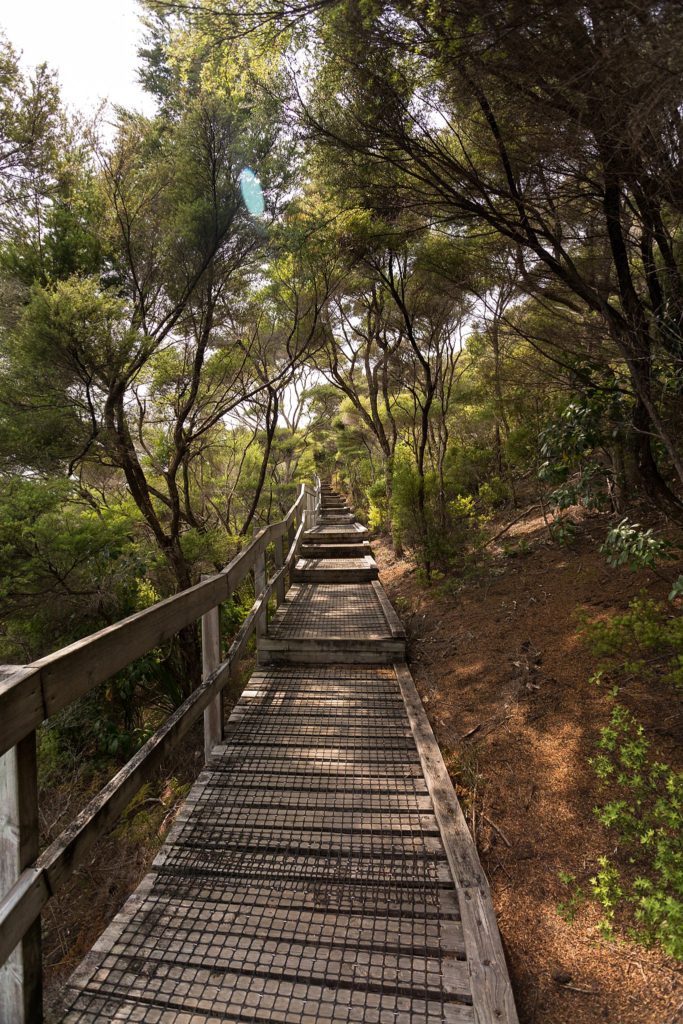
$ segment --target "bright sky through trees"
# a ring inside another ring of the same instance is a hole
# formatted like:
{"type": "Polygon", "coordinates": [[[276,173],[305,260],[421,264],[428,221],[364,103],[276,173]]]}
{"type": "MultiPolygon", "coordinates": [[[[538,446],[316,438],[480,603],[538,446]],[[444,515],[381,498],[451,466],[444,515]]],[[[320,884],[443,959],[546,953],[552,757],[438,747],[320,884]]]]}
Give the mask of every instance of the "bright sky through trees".
{"type": "Polygon", "coordinates": [[[91,112],[102,99],[152,113],[153,101],[144,94],[136,79],[137,51],[142,33],[137,2],[131,0],[26,0],[20,3],[5,4],[0,14],[0,26],[16,49],[22,53],[22,64],[28,69],[44,61],[58,72],[63,97],[66,103],[85,112],[91,112]]]}

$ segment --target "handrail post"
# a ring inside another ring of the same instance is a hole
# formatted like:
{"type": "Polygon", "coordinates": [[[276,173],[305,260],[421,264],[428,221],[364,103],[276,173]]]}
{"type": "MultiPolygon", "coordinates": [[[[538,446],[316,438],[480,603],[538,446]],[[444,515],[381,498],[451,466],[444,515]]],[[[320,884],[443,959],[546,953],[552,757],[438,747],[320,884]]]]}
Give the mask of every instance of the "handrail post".
{"type": "MultiPolygon", "coordinates": [[[[34,730],[0,758],[0,896],[5,894],[18,878],[21,872],[36,860],[39,852],[38,790],[37,779],[36,734],[34,730]]],[[[40,1024],[43,1018],[42,995],[42,958],[41,923],[39,917],[25,933],[22,940],[0,970],[0,1020],[22,1024],[40,1024]]]]}
{"type": "MultiPolygon", "coordinates": [[[[257,557],[253,570],[255,600],[256,600],[266,587],[267,581],[265,551],[257,557]]],[[[257,620],[255,632],[257,638],[265,635],[267,628],[267,604],[263,609],[257,620]]]]}
{"type": "MultiPolygon", "coordinates": [[[[279,536],[274,540],[275,571],[278,572],[282,569],[284,562],[284,552],[283,537],[279,536]]],[[[276,601],[278,608],[285,599],[285,585],[284,572],[278,578],[276,585],[276,601]]]]}
{"type": "MultiPolygon", "coordinates": [[[[202,670],[204,680],[221,664],[220,617],[220,606],[215,606],[202,616],[201,625],[202,649],[202,670]]],[[[222,690],[204,710],[204,751],[205,761],[209,760],[214,747],[223,740],[223,694],[222,690]]]]}

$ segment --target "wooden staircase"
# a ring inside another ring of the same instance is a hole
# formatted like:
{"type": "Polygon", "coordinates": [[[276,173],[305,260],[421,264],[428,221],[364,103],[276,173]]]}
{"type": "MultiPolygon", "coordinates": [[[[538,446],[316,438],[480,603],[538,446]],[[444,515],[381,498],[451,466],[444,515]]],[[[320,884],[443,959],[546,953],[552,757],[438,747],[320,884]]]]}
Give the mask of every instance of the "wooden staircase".
{"type": "MultiPolygon", "coordinates": [[[[266,527],[223,573],[113,629],[123,643],[142,622],[146,644],[157,639],[175,608],[184,616],[201,607],[205,681],[142,750],[96,800],[96,809],[123,808],[139,783],[142,765],[157,764],[168,738],[184,734],[204,708],[207,761],[150,871],[71,978],[63,1023],[216,1024],[227,1021],[275,1024],[517,1024],[514,1001],[486,879],[405,659],[405,636],[378,579],[365,528],[346,516],[344,499],[329,488],[305,488],[283,522],[266,527]],[[222,660],[217,602],[223,599],[252,566],[257,596],[247,619],[222,660]],[[259,664],[225,724],[217,700],[255,630],[259,664]],[[274,545],[276,572],[269,580],[265,559],[268,545],[274,545]],[[268,623],[269,597],[280,607],[268,623]]],[[[95,813],[87,808],[59,845],[26,870],[6,900],[0,946],[11,950],[18,912],[26,920],[74,858],[95,813]]],[[[123,659],[131,652],[111,648],[112,632],[103,631],[77,650],[80,658],[106,644],[123,659]]],[[[7,1019],[38,1024],[40,1013],[7,1019]]],[[[74,656],[59,651],[51,665],[74,656]]]]}

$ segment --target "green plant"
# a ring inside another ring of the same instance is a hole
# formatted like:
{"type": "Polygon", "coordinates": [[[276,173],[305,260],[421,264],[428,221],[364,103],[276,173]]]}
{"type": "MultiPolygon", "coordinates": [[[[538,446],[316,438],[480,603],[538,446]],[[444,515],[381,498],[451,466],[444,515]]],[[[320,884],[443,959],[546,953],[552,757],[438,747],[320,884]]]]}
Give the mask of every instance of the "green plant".
{"type": "Polygon", "coordinates": [[[660,562],[676,559],[674,546],[671,542],[655,536],[653,529],[642,530],[638,523],[631,523],[626,517],[615,527],[610,530],[600,550],[605,555],[610,566],[616,568],[626,565],[634,571],[644,568],[656,569],[660,562]]]}
{"type": "Polygon", "coordinates": [[[162,839],[161,831],[164,821],[172,810],[187,794],[190,788],[189,784],[181,784],[176,778],[172,777],[155,786],[151,783],[145,783],[126,808],[119,823],[113,833],[115,837],[122,838],[131,843],[157,847],[162,839]]]}
{"type": "Polygon", "coordinates": [[[576,539],[577,531],[576,524],[571,520],[558,515],[550,525],[550,533],[553,540],[560,546],[568,546],[576,539]]]}
{"type": "Polygon", "coordinates": [[[557,904],[557,913],[568,923],[572,923],[574,920],[578,911],[585,901],[586,897],[585,893],[581,885],[577,881],[576,876],[569,872],[559,871],[558,876],[563,885],[569,889],[566,898],[561,901],[557,904]]]}
{"type": "Polygon", "coordinates": [[[602,659],[597,671],[602,679],[605,675],[621,682],[624,676],[637,676],[643,680],[653,682],[660,680],[678,688],[683,686],[683,616],[663,603],[641,597],[631,601],[627,612],[616,616],[607,622],[597,621],[584,624],[585,636],[593,653],[602,659]]]}
{"type": "Polygon", "coordinates": [[[679,575],[672,585],[672,588],[667,599],[673,603],[679,598],[683,598],[683,575],[679,575]]]}
{"type": "Polygon", "coordinates": [[[656,941],[673,957],[683,959],[683,772],[678,772],[653,757],[643,726],[627,708],[617,703],[613,708],[609,725],[602,729],[597,754],[590,762],[603,786],[607,799],[594,810],[602,824],[616,834],[621,852],[629,868],[637,872],[635,879],[630,881],[632,871],[623,871],[606,856],[599,859],[600,869],[591,880],[593,894],[603,908],[604,917],[600,928],[607,937],[613,934],[615,914],[620,907],[632,910],[635,922],[634,935],[648,942],[656,941]]]}
{"type": "Polygon", "coordinates": [[[619,870],[604,856],[599,858],[600,870],[590,880],[593,895],[602,908],[604,915],[598,926],[604,938],[610,939],[614,938],[614,921],[615,913],[624,896],[624,891],[621,886],[619,870]]]}
{"type": "Polygon", "coordinates": [[[483,508],[488,510],[496,508],[504,504],[510,498],[510,490],[507,484],[498,476],[493,476],[487,481],[480,484],[478,490],[478,498],[483,508]]]}

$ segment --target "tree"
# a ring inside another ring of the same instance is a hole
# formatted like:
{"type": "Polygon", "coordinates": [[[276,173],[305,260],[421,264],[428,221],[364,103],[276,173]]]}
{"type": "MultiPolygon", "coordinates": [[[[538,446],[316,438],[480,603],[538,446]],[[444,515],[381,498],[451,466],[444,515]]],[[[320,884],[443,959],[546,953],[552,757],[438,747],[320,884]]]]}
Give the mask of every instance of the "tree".
{"type": "Polygon", "coordinates": [[[419,211],[426,223],[494,231],[517,247],[520,273],[525,283],[541,293],[554,285],[602,318],[628,372],[635,398],[631,434],[641,480],[651,497],[680,519],[683,506],[664,478],[669,470],[683,483],[683,461],[675,439],[681,362],[682,278],[676,251],[680,204],[681,137],[680,102],[682,17],[677,4],[626,0],[597,5],[539,3],[530,8],[501,2],[448,4],[434,8],[412,2],[381,5],[363,17],[354,3],[325,6],[319,14],[314,69],[316,84],[311,97],[300,95],[298,106],[304,128],[312,143],[337,152],[335,187],[353,203],[371,200],[377,209],[419,211]],[[651,442],[658,437],[667,456],[663,464],[651,442]]]}

